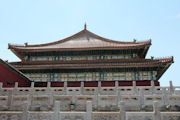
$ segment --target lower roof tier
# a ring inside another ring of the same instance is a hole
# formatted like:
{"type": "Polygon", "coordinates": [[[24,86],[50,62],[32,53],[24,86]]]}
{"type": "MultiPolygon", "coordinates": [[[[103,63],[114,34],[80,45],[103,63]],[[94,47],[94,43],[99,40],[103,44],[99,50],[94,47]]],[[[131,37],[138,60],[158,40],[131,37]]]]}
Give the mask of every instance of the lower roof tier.
{"type": "Polygon", "coordinates": [[[89,62],[89,63],[85,61],[81,63],[82,62],[76,63],[57,63],[59,62],[39,63],[37,64],[36,62],[32,63],[11,63],[14,67],[23,72],[31,71],[32,72],[45,72],[45,71],[50,73],[54,71],[56,72],[57,71],[61,72],[64,71],[70,71],[74,70],[75,72],[78,71],[104,71],[108,70],[126,71],[137,71],[153,69],[155,71],[157,71],[157,81],[167,69],[173,62],[173,57],[169,58],[163,59],[137,59],[129,61],[106,61],[89,62]]]}

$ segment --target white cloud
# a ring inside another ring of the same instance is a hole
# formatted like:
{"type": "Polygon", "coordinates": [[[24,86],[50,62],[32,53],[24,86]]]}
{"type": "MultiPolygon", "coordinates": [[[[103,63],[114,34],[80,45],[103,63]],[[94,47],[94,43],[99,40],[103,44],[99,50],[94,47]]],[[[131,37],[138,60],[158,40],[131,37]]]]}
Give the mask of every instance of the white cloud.
{"type": "Polygon", "coordinates": [[[180,13],[175,16],[175,17],[179,19],[180,19],[180,13]]]}
{"type": "Polygon", "coordinates": [[[170,16],[168,16],[168,18],[173,19],[180,19],[180,13],[178,13],[178,14],[170,16]]]}

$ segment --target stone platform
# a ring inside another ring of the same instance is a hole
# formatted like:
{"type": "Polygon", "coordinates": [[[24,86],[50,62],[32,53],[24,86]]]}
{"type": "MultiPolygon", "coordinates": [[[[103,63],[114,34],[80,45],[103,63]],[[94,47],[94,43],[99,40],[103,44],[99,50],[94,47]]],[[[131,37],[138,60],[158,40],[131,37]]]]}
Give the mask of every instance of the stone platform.
{"type": "Polygon", "coordinates": [[[170,80],[170,87],[160,87],[154,86],[153,80],[150,86],[141,87],[136,85],[134,81],[132,87],[119,87],[116,82],[115,87],[101,87],[101,82],[98,83],[98,87],[84,87],[83,83],[81,83],[81,87],[67,87],[66,84],[62,87],[50,87],[52,83],[48,83],[47,87],[34,87],[34,83],[32,81],[31,87],[18,87],[18,83],[16,83],[14,88],[3,88],[0,82],[0,120],[180,120],[180,86],[173,86],[170,80]]]}

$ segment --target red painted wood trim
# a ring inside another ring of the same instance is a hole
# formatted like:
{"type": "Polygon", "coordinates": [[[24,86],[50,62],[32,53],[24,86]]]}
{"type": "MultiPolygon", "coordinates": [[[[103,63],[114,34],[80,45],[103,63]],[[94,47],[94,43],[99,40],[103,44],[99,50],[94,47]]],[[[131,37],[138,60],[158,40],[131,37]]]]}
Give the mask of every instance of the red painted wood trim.
{"type": "Polygon", "coordinates": [[[117,82],[120,83],[117,85],[122,86],[132,86],[132,81],[121,81],[117,82]]]}
{"type": "Polygon", "coordinates": [[[115,85],[115,81],[102,81],[101,84],[102,87],[114,87],[115,85]]]}
{"type": "Polygon", "coordinates": [[[98,87],[98,82],[96,81],[88,81],[84,82],[84,87],[98,87]]]}
{"type": "Polygon", "coordinates": [[[64,87],[64,82],[51,82],[51,87],[64,87]]]}
{"type": "Polygon", "coordinates": [[[47,87],[47,82],[35,82],[34,85],[36,87],[47,87]]]}
{"type": "Polygon", "coordinates": [[[80,87],[81,86],[81,82],[67,82],[67,86],[70,87],[80,87]]]}

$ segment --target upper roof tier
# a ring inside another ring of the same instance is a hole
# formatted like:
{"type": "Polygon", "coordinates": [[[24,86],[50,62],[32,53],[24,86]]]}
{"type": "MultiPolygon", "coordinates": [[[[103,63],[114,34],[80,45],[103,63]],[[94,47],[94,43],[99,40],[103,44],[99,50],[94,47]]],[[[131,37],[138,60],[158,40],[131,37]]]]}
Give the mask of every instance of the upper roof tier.
{"type": "Polygon", "coordinates": [[[132,42],[126,42],[116,41],[104,38],[97,35],[85,29],[69,37],[62,40],[57,41],[49,43],[44,44],[30,45],[27,44],[23,45],[15,45],[9,44],[9,49],[13,49],[16,51],[20,50],[26,52],[39,51],[37,52],[50,51],[55,51],[53,50],[60,51],[58,50],[62,51],[83,50],[90,50],[109,49],[134,49],[143,48],[146,46],[148,46],[148,48],[151,44],[151,40],[149,40],[142,42],[136,42],[135,40],[132,42]]]}

